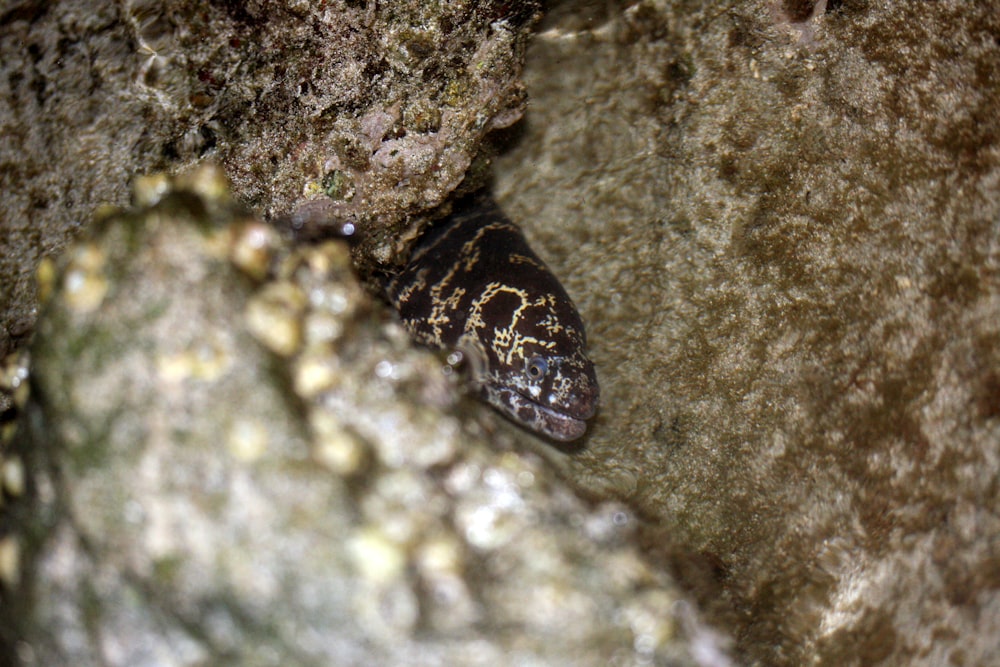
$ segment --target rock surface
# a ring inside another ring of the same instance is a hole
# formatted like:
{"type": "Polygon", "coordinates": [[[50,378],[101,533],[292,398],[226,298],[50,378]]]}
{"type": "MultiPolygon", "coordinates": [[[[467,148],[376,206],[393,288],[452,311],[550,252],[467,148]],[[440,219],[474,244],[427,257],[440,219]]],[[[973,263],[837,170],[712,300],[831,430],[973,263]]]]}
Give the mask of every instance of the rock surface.
{"type": "Polygon", "coordinates": [[[522,663],[558,665],[659,664],[695,665],[688,644],[720,653],[720,641],[679,598],[668,577],[649,566],[634,544],[635,521],[624,507],[612,503],[588,506],[569,492],[539,458],[506,450],[487,431],[466,427],[456,383],[435,354],[413,348],[404,330],[361,288],[342,241],[292,251],[271,228],[231,207],[221,173],[205,168],[171,182],[162,176],[139,181],[136,210],[106,216],[75,244],[41,287],[49,297],[32,346],[31,394],[18,432],[3,459],[22,462],[28,482],[3,513],[9,531],[0,548],[15,551],[20,565],[0,561],[4,664],[158,666],[211,665],[486,665],[522,663]]]}
{"type": "Polygon", "coordinates": [[[1000,662],[1000,525],[997,480],[1000,469],[1000,137],[1000,14],[983,3],[945,2],[909,4],[846,1],[834,3],[749,2],[724,7],[690,2],[563,3],[552,8],[529,52],[525,76],[532,104],[520,142],[497,163],[498,188],[510,216],[522,224],[582,310],[601,381],[603,409],[583,452],[562,460],[565,476],[591,495],[620,498],[656,524],[652,547],[679,564],[696,594],[738,637],[750,665],[991,665],[1000,662]]]}
{"type": "Polygon", "coordinates": [[[325,202],[324,216],[335,214],[366,225],[361,263],[392,260],[397,240],[414,221],[407,217],[438,205],[471,173],[481,182],[483,137],[491,130],[518,120],[525,101],[519,77],[525,40],[537,8],[535,2],[339,2],[163,3],[152,0],[98,4],[77,0],[14,0],[0,5],[0,160],[0,276],[0,356],[29,337],[37,312],[32,275],[41,257],[60,251],[99,205],[127,205],[131,179],[140,174],[179,169],[205,158],[224,164],[237,196],[267,218],[288,215],[306,200],[325,202]]]}
{"type": "MultiPolygon", "coordinates": [[[[602,386],[603,408],[583,450],[570,457],[542,449],[580,491],[598,500],[619,499],[649,521],[640,538],[682,577],[715,620],[732,630],[748,665],[992,665],[1000,661],[996,442],[1000,441],[1000,119],[1000,20],[988,3],[757,0],[732,6],[642,0],[638,2],[551,2],[529,58],[530,113],[509,135],[517,144],[498,164],[496,190],[583,311],[602,386]]],[[[0,218],[0,349],[23,343],[33,330],[36,304],[31,277],[40,257],[60,248],[99,203],[125,204],[132,175],[215,156],[235,180],[236,195],[266,215],[279,216],[323,192],[334,197],[323,209],[354,217],[371,231],[354,259],[366,266],[395,259],[420,221],[405,217],[440,202],[465,166],[480,180],[479,148],[486,129],[511,122],[523,102],[516,79],[523,24],[495,31],[492,10],[473,11],[455,43],[420,11],[386,12],[389,3],[329,3],[320,7],[210,5],[192,21],[152,3],[94,9],[89,3],[21,3],[0,9],[0,131],[0,179],[5,191],[0,218]],[[465,147],[450,153],[429,138],[449,102],[458,102],[449,140],[465,147]],[[244,38],[268,19],[262,43],[244,38]],[[485,98],[495,103],[481,120],[476,112],[485,98]]],[[[381,457],[403,457],[403,441],[377,446],[386,422],[417,432],[466,423],[467,407],[450,407],[448,384],[430,383],[426,402],[384,400],[384,412],[347,411],[343,429],[322,418],[290,423],[307,455],[349,480],[381,457]],[[312,452],[316,433],[334,443],[312,452]]],[[[325,388],[323,368],[309,370],[291,327],[268,341],[306,386],[325,388]]],[[[255,317],[273,332],[301,305],[280,289],[258,296],[255,317]]],[[[406,594],[386,604],[390,628],[407,628],[406,594]]],[[[483,413],[490,437],[534,441],[483,413]]],[[[0,573],[8,570],[17,543],[0,539],[0,573]]],[[[209,630],[225,650],[226,616],[209,630]]],[[[387,528],[355,509],[355,524],[387,528]]],[[[268,466],[286,460],[265,447],[268,466]]],[[[460,17],[471,5],[448,3],[460,17]]]]}

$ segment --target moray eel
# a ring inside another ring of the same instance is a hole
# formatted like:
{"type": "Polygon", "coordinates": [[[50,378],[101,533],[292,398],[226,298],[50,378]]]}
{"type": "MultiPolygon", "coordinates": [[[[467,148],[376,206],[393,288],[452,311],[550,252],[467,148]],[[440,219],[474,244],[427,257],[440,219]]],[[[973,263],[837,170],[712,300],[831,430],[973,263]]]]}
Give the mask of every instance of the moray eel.
{"type": "Polygon", "coordinates": [[[541,259],[530,248],[520,229],[508,219],[489,197],[478,196],[469,207],[433,225],[418,240],[406,268],[389,280],[385,292],[416,341],[435,348],[460,350],[471,363],[473,378],[484,400],[521,425],[561,442],[581,438],[598,404],[599,390],[594,367],[586,354],[586,338],[582,320],[565,290],[541,259]]]}

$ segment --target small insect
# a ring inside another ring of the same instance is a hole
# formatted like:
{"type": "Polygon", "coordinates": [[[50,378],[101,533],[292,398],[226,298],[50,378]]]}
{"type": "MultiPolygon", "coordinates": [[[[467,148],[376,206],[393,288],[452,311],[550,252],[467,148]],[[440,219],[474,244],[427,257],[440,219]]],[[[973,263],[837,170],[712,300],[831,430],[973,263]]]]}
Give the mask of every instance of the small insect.
{"type": "Polygon", "coordinates": [[[415,340],[432,347],[459,351],[471,362],[473,381],[486,401],[518,423],[558,441],[572,441],[582,436],[599,403],[599,389],[593,363],[587,358],[584,325],[569,296],[543,261],[531,250],[521,230],[503,214],[490,197],[479,196],[456,214],[433,225],[417,242],[408,265],[387,283],[387,295],[415,340]]]}

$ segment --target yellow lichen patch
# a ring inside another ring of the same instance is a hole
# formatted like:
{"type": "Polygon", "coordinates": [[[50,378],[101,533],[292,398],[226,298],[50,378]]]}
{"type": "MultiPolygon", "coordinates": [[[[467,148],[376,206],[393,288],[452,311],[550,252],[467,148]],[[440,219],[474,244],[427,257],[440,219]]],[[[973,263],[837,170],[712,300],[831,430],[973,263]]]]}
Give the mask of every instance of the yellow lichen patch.
{"type": "Polygon", "coordinates": [[[309,355],[299,359],[295,367],[293,378],[295,391],[301,397],[310,399],[329,389],[334,385],[337,375],[337,364],[336,357],[331,354],[325,355],[309,355]]]}
{"type": "Polygon", "coordinates": [[[311,271],[319,275],[328,275],[335,269],[350,266],[350,252],[346,243],[338,241],[328,241],[317,248],[315,252],[308,253],[306,257],[311,271]]]}
{"type": "Polygon", "coordinates": [[[402,547],[391,540],[377,528],[369,526],[356,531],[348,540],[348,552],[355,567],[365,579],[373,583],[388,583],[400,577],[406,565],[407,559],[402,547]]]}
{"type": "Polygon", "coordinates": [[[13,402],[19,409],[23,409],[26,405],[30,394],[30,383],[24,382],[15,389],[13,393],[13,402]]]}
{"type": "Polygon", "coordinates": [[[442,533],[424,540],[419,546],[415,555],[415,559],[417,566],[423,575],[431,577],[452,576],[461,576],[464,569],[464,562],[462,545],[452,534],[442,533]]]}
{"type": "Polygon", "coordinates": [[[195,193],[207,201],[218,203],[228,203],[231,198],[231,193],[228,180],[220,166],[207,162],[200,165],[195,169],[184,172],[176,178],[176,189],[185,190],[195,193]]]}
{"type": "Polygon", "coordinates": [[[245,314],[246,323],[251,333],[266,346],[274,352],[283,356],[291,356],[297,352],[302,342],[301,314],[305,308],[307,300],[301,289],[293,284],[286,282],[271,283],[251,300],[247,307],[245,314]]]}
{"type": "Polygon", "coordinates": [[[232,356],[224,344],[210,341],[203,341],[190,348],[175,353],[163,355],[157,358],[156,363],[157,370],[160,378],[169,382],[179,382],[190,379],[206,381],[213,381],[221,377],[230,369],[233,362],[232,356]]]}
{"type": "Polygon", "coordinates": [[[156,363],[157,371],[160,378],[169,382],[180,382],[190,377],[190,361],[187,354],[181,353],[179,354],[165,355],[157,358],[156,363]]]}
{"type": "Polygon", "coordinates": [[[103,250],[93,243],[80,244],[74,251],[63,277],[62,286],[66,305],[79,313],[90,313],[100,306],[109,289],[109,282],[103,271],[106,260],[103,250]]]}
{"type": "MultiPolygon", "coordinates": [[[[343,333],[344,327],[342,321],[329,312],[323,311],[313,311],[306,315],[304,326],[305,336],[309,346],[323,345],[331,343],[340,338],[343,333]]],[[[344,310],[349,302],[347,295],[334,295],[327,300],[331,309],[340,312],[344,310]]]]}
{"type": "Polygon", "coordinates": [[[306,181],[303,186],[302,195],[304,199],[313,199],[325,195],[324,191],[319,178],[306,181]]]}
{"type": "Polygon", "coordinates": [[[23,409],[28,402],[28,397],[30,393],[30,385],[28,381],[28,364],[29,356],[27,351],[9,353],[0,364],[0,388],[11,393],[14,400],[14,405],[23,409]]]}
{"type": "Polygon", "coordinates": [[[99,204],[94,210],[93,215],[93,219],[95,223],[104,221],[118,215],[122,214],[122,208],[109,204],[105,203],[103,204],[99,204]]]}
{"type": "Polygon", "coordinates": [[[25,351],[18,351],[7,355],[0,364],[0,388],[9,391],[15,390],[26,383],[29,373],[29,354],[25,351]]]}
{"type": "Polygon", "coordinates": [[[167,193],[171,190],[171,186],[170,177],[164,173],[157,173],[155,174],[138,176],[133,182],[132,190],[133,194],[133,199],[136,206],[142,207],[155,205],[167,193]]]}
{"type": "Polygon", "coordinates": [[[233,264],[256,280],[261,280],[266,277],[269,269],[273,250],[279,242],[276,230],[272,227],[262,222],[254,220],[241,225],[236,226],[229,248],[229,257],[233,264]]]}
{"type": "Polygon", "coordinates": [[[670,592],[651,588],[636,595],[627,602],[620,611],[620,622],[627,624],[633,634],[635,647],[644,653],[652,653],[664,646],[675,637],[676,625],[675,620],[662,615],[662,610],[673,607],[676,599],[670,592]]]}
{"type": "Polygon", "coordinates": [[[20,581],[20,567],[21,545],[15,536],[8,535],[0,539],[0,582],[8,588],[13,588],[17,586],[20,581]]]}
{"type": "Polygon", "coordinates": [[[368,457],[368,452],[363,442],[356,436],[345,428],[343,424],[330,413],[314,409],[310,414],[309,421],[313,437],[312,454],[319,464],[337,474],[344,476],[352,475],[363,469],[368,457]]]}
{"type": "Polygon", "coordinates": [[[206,256],[218,261],[230,261],[234,239],[234,231],[232,227],[222,227],[211,230],[203,238],[203,243],[202,250],[206,256]]]}
{"type": "Polygon", "coordinates": [[[25,489],[25,473],[23,464],[20,457],[14,456],[3,461],[2,467],[0,467],[0,480],[2,480],[3,489],[12,496],[16,497],[22,495],[25,489]]]}
{"type": "Polygon", "coordinates": [[[247,463],[251,463],[258,460],[263,456],[267,449],[269,438],[266,426],[255,419],[241,419],[230,426],[227,441],[227,449],[237,460],[247,463]]]}
{"type": "Polygon", "coordinates": [[[36,271],[36,280],[38,296],[40,303],[44,304],[48,302],[54,290],[56,281],[56,269],[54,261],[50,257],[45,257],[40,262],[36,271]]]}

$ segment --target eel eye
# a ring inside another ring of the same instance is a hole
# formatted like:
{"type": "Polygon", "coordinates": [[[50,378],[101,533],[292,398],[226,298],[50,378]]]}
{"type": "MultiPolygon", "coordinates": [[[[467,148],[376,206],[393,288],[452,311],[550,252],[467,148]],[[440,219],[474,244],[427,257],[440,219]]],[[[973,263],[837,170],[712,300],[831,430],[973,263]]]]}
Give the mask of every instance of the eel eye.
{"type": "Polygon", "coordinates": [[[543,357],[535,356],[528,361],[526,368],[526,373],[531,380],[540,380],[547,373],[547,362],[543,357]]]}

